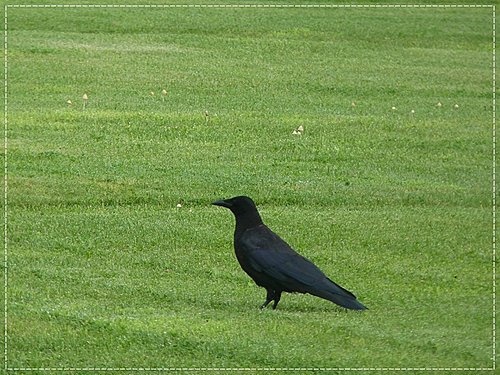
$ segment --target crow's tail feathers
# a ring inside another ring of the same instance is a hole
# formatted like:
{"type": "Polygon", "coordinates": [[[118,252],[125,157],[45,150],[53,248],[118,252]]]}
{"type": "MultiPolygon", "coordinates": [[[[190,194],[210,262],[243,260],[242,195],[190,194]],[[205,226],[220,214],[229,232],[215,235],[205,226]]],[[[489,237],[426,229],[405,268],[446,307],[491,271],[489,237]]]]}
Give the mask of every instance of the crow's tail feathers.
{"type": "Polygon", "coordinates": [[[367,307],[365,306],[360,302],[356,299],[348,298],[344,298],[346,297],[336,295],[332,295],[331,297],[327,299],[339,305],[348,309],[357,310],[367,310],[367,307]]]}
{"type": "Polygon", "coordinates": [[[319,297],[330,301],[345,308],[355,310],[366,310],[369,309],[365,306],[354,297],[352,297],[349,295],[342,295],[326,291],[318,291],[320,292],[311,293],[319,297]]]}
{"type": "Polygon", "coordinates": [[[360,302],[359,302],[354,294],[327,278],[327,283],[317,290],[313,291],[311,294],[315,295],[321,298],[328,300],[341,306],[348,309],[357,310],[366,310],[367,308],[360,302]]]}

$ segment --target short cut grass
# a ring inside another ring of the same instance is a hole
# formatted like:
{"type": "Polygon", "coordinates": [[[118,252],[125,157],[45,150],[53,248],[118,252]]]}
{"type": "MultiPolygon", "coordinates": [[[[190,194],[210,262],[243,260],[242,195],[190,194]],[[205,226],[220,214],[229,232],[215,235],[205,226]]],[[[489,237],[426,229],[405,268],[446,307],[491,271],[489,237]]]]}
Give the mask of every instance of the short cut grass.
{"type": "Polygon", "coordinates": [[[291,367],[490,367],[492,362],[492,201],[491,8],[313,9],[193,9],[8,8],[8,367],[229,367],[234,368],[291,367]],[[266,223],[334,280],[355,293],[371,309],[365,313],[347,312],[328,302],[306,295],[284,295],[277,311],[258,311],[265,295],[239,268],[232,251],[233,217],[209,204],[214,200],[244,194],[254,198],[266,223]],[[301,125],[303,134],[291,134],[301,125]]]}

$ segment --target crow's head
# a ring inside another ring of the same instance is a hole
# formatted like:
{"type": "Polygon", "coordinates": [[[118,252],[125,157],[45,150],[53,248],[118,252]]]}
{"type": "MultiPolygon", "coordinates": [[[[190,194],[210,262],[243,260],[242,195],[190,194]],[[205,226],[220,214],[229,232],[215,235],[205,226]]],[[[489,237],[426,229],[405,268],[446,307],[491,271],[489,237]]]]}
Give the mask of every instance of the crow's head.
{"type": "Polygon", "coordinates": [[[229,199],[219,200],[212,203],[212,204],[230,209],[235,216],[238,221],[249,226],[256,225],[262,223],[260,216],[258,212],[255,204],[252,199],[246,196],[238,196],[229,199]]]}
{"type": "Polygon", "coordinates": [[[225,207],[231,210],[234,214],[256,211],[257,209],[255,204],[252,199],[246,196],[238,196],[229,199],[225,199],[216,201],[211,204],[215,205],[225,207]]]}

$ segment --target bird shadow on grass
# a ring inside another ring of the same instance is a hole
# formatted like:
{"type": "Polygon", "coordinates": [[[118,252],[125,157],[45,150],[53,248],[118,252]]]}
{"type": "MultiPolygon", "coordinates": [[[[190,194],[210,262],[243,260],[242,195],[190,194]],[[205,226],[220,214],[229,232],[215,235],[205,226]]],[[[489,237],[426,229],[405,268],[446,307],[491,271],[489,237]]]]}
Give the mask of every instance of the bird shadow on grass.
{"type": "Polygon", "coordinates": [[[270,312],[283,313],[323,313],[342,314],[353,313],[345,309],[335,306],[308,305],[297,305],[295,304],[291,305],[287,305],[283,304],[283,306],[279,306],[276,310],[266,309],[260,311],[265,311],[269,310],[270,312]]]}
{"type": "MultiPolygon", "coordinates": [[[[351,311],[338,306],[334,304],[323,303],[320,300],[318,304],[308,303],[303,304],[298,302],[284,303],[281,304],[274,310],[269,306],[263,309],[260,308],[260,304],[254,301],[244,302],[234,302],[230,308],[245,311],[245,313],[251,313],[251,312],[267,314],[297,314],[318,313],[343,314],[362,313],[358,311],[351,311]]],[[[223,304],[227,307],[229,305],[223,304]]]]}

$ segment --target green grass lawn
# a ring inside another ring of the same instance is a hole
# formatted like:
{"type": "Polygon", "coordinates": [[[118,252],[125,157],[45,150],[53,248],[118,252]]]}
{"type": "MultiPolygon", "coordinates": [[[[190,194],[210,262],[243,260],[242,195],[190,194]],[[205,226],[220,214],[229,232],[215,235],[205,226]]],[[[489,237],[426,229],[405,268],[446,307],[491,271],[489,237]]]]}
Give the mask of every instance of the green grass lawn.
{"type": "Polygon", "coordinates": [[[97,367],[223,367],[234,368],[293,367],[371,368],[376,367],[492,367],[492,17],[490,8],[464,9],[58,9],[8,8],[8,368],[97,367]],[[266,295],[241,270],[232,251],[233,216],[209,204],[214,200],[244,194],[254,198],[267,224],[338,283],[353,291],[370,310],[362,313],[346,311],[329,302],[305,295],[284,295],[277,311],[257,309],[266,295]],[[301,124],[305,129],[302,135],[291,134],[301,124]],[[89,98],[84,109],[82,94],[89,98]]]}

